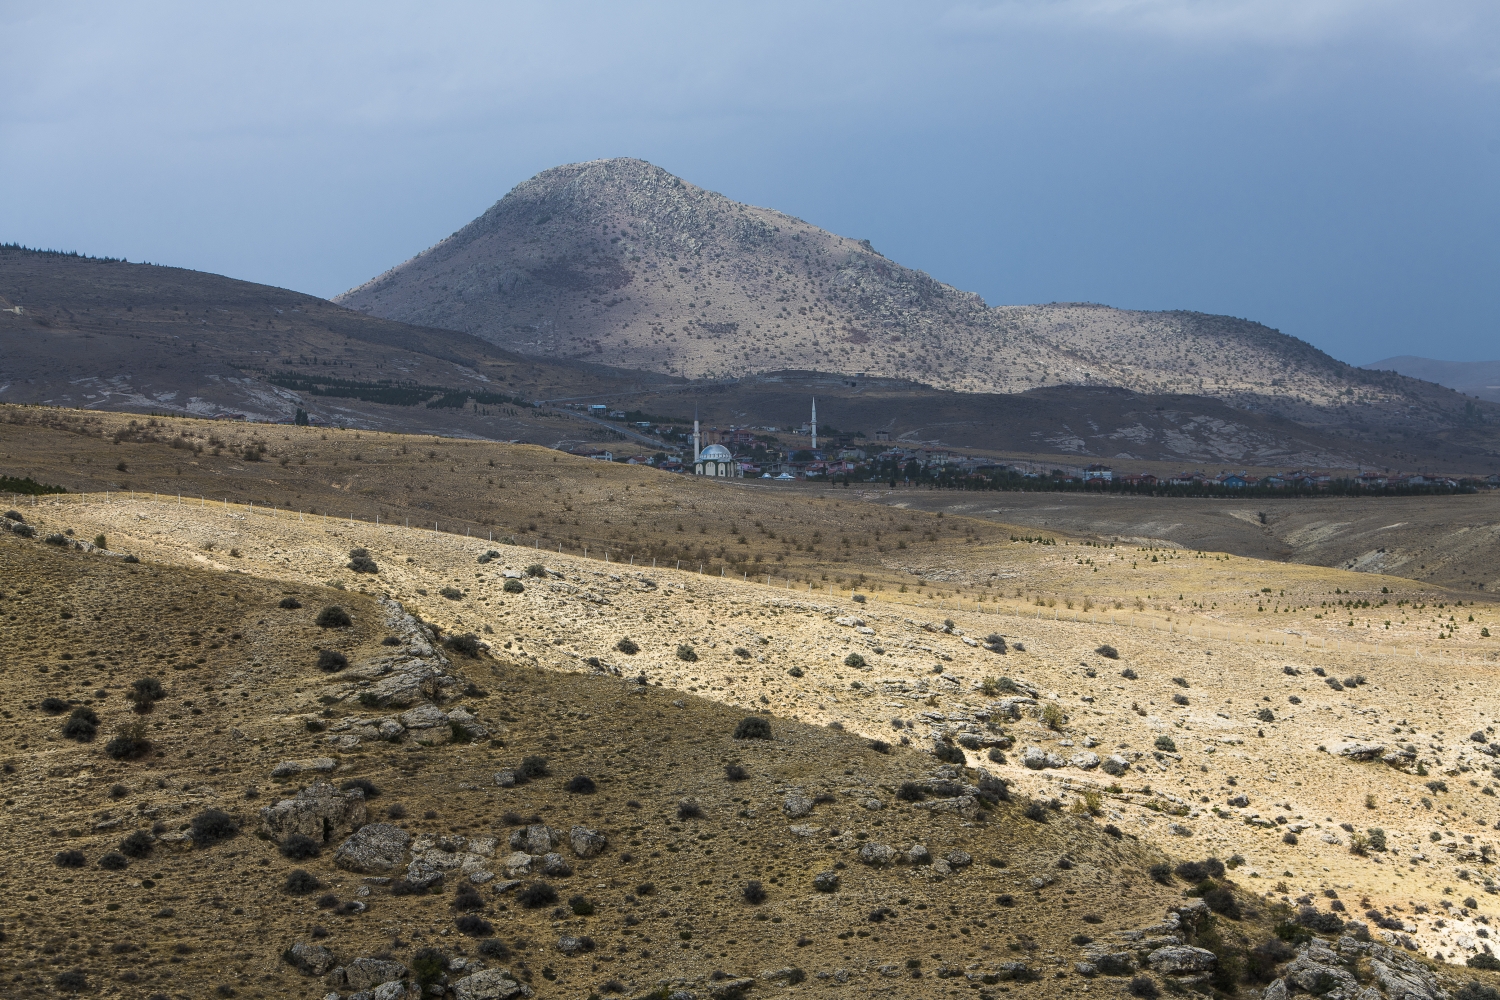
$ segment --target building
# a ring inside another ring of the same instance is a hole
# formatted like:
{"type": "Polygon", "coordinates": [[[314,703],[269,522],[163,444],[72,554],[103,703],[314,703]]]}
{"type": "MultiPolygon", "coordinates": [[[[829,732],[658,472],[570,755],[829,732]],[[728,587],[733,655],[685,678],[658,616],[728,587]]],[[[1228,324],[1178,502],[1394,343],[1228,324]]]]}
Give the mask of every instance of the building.
{"type": "Polygon", "coordinates": [[[1106,482],[1112,481],[1113,477],[1113,473],[1110,467],[1099,464],[1094,464],[1087,467],[1084,473],[1084,477],[1085,482],[1092,480],[1102,480],[1106,482]]]}
{"type": "Polygon", "coordinates": [[[694,457],[693,470],[695,475],[728,478],[738,478],[743,476],[743,472],[728,448],[720,444],[712,444],[700,450],[701,438],[699,422],[695,411],[693,435],[693,453],[694,457]]]}

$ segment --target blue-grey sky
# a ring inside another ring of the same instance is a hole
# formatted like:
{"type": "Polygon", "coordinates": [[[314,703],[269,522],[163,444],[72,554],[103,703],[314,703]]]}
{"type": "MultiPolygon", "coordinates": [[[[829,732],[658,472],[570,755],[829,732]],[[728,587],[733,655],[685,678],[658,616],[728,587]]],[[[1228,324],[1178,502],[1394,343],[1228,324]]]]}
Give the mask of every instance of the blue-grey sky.
{"type": "Polygon", "coordinates": [[[966,3],[421,3],[0,3],[0,240],[174,264],[332,296],[457,230],[524,178],[559,162],[636,155],[737,200],[773,207],[872,243],[886,255],[1000,304],[1081,299],[1133,308],[1185,308],[1255,318],[1358,364],[1401,353],[1457,360],[1500,358],[1500,6],[1489,0],[1018,0],[966,3]]]}

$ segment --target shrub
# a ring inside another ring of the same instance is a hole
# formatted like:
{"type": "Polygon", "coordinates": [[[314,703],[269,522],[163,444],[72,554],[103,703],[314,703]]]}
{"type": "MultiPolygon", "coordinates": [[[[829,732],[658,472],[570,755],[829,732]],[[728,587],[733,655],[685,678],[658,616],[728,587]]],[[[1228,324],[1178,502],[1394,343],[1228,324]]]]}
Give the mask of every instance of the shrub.
{"type": "Polygon", "coordinates": [[[410,966],[411,971],[418,984],[425,989],[437,983],[449,967],[449,960],[438,948],[424,947],[416,952],[411,959],[410,966]]]}
{"type": "Polygon", "coordinates": [[[991,633],[986,638],[984,642],[984,647],[992,652],[1003,655],[1008,654],[1007,646],[1005,638],[1000,633],[991,633]]]}
{"type": "Polygon", "coordinates": [[[511,955],[511,949],[502,942],[496,939],[490,938],[480,942],[478,949],[481,955],[496,959],[505,959],[511,955]]]}
{"type": "Polygon", "coordinates": [[[677,815],[679,820],[698,818],[703,817],[703,810],[701,805],[697,800],[689,798],[685,798],[679,801],[677,808],[677,815]]]}
{"type": "Polygon", "coordinates": [[[420,883],[414,883],[405,878],[399,878],[391,884],[391,892],[393,896],[425,895],[428,891],[428,887],[420,883]]]}
{"type": "Polygon", "coordinates": [[[478,658],[481,651],[481,644],[477,635],[473,633],[464,633],[458,635],[454,635],[445,640],[444,645],[449,650],[470,658],[478,658]]]}
{"type": "Polygon", "coordinates": [[[1169,753],[1176,752],[1176,748],[1175,741],[1169,735],[1163,734],[1155,739],[1154,745],[1158,750],[1169,753]]]}
{"type": "Polygon", "coordinates": [[[352,618],[343,607],[336,605],[324,607],[315,618],[315,625],[324,628],[344,628],[351,627],[353,623],[352,618]]]}
{"type": "Polygon", "coordinates": [[[117,851],[109,851],[98,860],[98,866],[106,870],[117,871],[125,869],[129,866],[129,859],[123,854],[117,851]]]}
{"type": "Polygon", "coordinates": [[[82,851],[74,849],[60,851],[54,857],[54,862],[58,867],[71,868],[82,868],[86,863],[86,858],[82,851]]]}
{"type": "Polygon", "coordinates": [[[131,858],[140,859],[148,857],[151,853],[155,845],[155,838],[145,830],[137,830],[124,837],[119,845],[120,852],[131,858]]]}
{"type": "Polygon", "coordinates": [[[1120,676],[1125,679],[1130,680],[1138,679],[1138,674],[1131,668],[1128,667],[1121,672],[1120,676]]]}
{"type": "Polygon", "coordinates": [[[289,596],[284,598],[280,601],[278,606],[283,609],[291,610],[300,609],[303,605],[294,597],[289,596]]]}
{"type": "Polygon", "coordinates": [[[70,543],[66,535],[59,533],[53,533],[46,536],[43,540],[45,544],[60,546],[66,546],[70,543]]]}
{"type": "Polygon", "coordinates": [[[987,753],[987,759],[996,764],[1005,764],[1007,761],[1006,755],[997,747],[992,747],[987,753]]]}
{"type": "Polygon", "coordinates": [[[398,820],[406,817],[407,811],[403,804],[399,803],[395,803],[385,809],[387,818],[394,820],[398,820]]]}
{"type": "Polygon", "coordinates": [[[125,695],[126,699],[136,705],[138,711],[148,711],[155,702],[164,698],[166,693],[160,681],[154,677],[146,677],[138,679],[132,683],[131,689],[125,695]]]}
{"type": "Polygon", "coordinates": [[[236,835],[239,831],[238,821],[227,813],[216,808],[209,808],[196,815],[191,821],[189,834],[195,846],[202,848],[211,846],[236,835]]]}
{"type": "Polygon", "coordinates": [[[152,744],[147,736],[144,722],[138,721],[121,727],[105,747],[106,754],[115,760],[125,760],[136,759],[151,751],[152,744]]]}
{"type": "Polygon", "coordinates": [[[1291,831],[1286,831],[1282,838],[1282,842],[1288,845],[1295,846],[1299,841],[1297,834],[1291,831]]]}
{"type": "Polygon", "coordinates": [[[871,750],[877,753],[884,754],[889,754],[891,749],[890,744],[884,740],[876,739],[872,739],[868,745],[871,750]]]}
{"type": "Polygon", "coordinates": [[[474,914],[465,914],[458,917],[455,922],[456,926],[460,933],[474,937],[487,937],[493,934],[494,930],[493,925],[482,917],[474,914]]]}
{"type": "Polygon", "coordinates": [[[761,716],[749,716],[742,719],[737,725],[732,737],[736,739],[760,739],[767,740],[772,739],[772,732],[769,720],[761,716]]]}
{"type": "Polygon", "coordinates": [[[981,773],[977,783],[977,791],[979,798],[992,803],[1003,801],[1009,801],[1008,780],[987,774],[981,773]]]}
{"type": "Polygon", "coordinates": [[[1277,977],[1274,967],[1295,957],[1296,953],[1292,947],[1279,937],[1273,937],[1250,949],[1246,956],[1246,974],[1254,982],[1269,982],[1277,977]]]}
{"type": "Polygon", "coordinates": [[[638,644],[628,637],[623,637],[615,644],[615,650],[625,655],[634,655],[638,653],[640,648],[638,644]]]}
{"type": "Polygon", "coordinates": [[[319,669],[330,673],[340,671],[348,667],[348,659],[342,652],[326,648],[320,650],[318,656],[316,664],[319,669]]]}
{"type": "Polygon", "coordinates": [[[96,735],[98,719],[97,715],[92,709],[85,707],[79,707],[74,709],[69,718],[62,726],[62,735],[66,738],[73,739],[83,742],[92,741],[96,735]]]}
{"type": "Polygon", "coordinates": [[[340,784],[340,789],[345,791],[360,790],[364,795],[366,799],[377,797],[381,794],[381,790],[367,778],[350,778],[340,784]]]}
{"type": "Polygon", "coordinates": [[[788,669],[787,673],[794,678],[800,678],[805,675],[805,671],[799,666],[794,666],[788,669]]]}
{"type": "Polygon", "coordinates": [[[519,780],[527,781],[548,776],[550,772],[545,758],[537,755],[530,755],[523,758],[520,764],[515,770],[515,775],[519,780]]]}
{"type": "Polygon", "coordinates": [[[292,860],[306,860],[317,857],[321,852],[321,846],[320,842],[309,836],[299,833],[291,833],[278,845],[282,856],[292,860]]]}
{"type": "Polygon", "coordinates": [[[496,550],[491,549],[477,557],[477,562],[481,564],[486,564],[494,559],[499,558],[501,554],[496,550]]]}
{"type": "Polygon", "coordinates": [[[1144,1000],[1152,1000],[1159,996],[1159,991],[1153,980],[1149,976],[1139,975],[1131,979],[1127,989],[1131,996],[1144,1000]]]}
{"type": "Polygon", "coordinates": [[[54,978],[54,984],[61,992],[81,992],[91,989],[85,972],[75,969],[59,973],[54,978]]]}
{"type": "Polygon", "coordinates": [[[736,764],[730,764],[725,767],[725,773],[727,780],[734,782],[747,780],[749,776],[747,771],[742,765],[736,764]]]}
{"type": "Polygon", "coordinates": [[[314,876],[305,870],[298,868],[289,872],[283,885],[283,891],[293,895],[304,895],[323,888],[323,884],[314,876]]]}
{"type": "Polygon", "coordinates": [[[1157,863],[1150,866],[1148,870],[1148,875],[1152,880],[1164,885],[1172,884],[1172,871],[1170,865],[1163,863],[1157,863]]]}
{"type": "Polygon", "coordinates": [[[954,744],[939,740],[934,745],[934,754],[941,762],[962,765],[966,763],[967,758],[962,748],[954,744]]]}
{"type": "Polygon", "coordinates": [[[1111,645],[1104,644],[1096,648],[1096,654],[1108,659],[1117,660],[1119,657],[1118,651],[1111,645]]]}
{"type": "Polygon", "coordinates": [[[1047,811],[1045,806],[1041,803],[1031,799],[1023,809],[1023,817],[1039,823],[1044,823],[1048,821],[1047,811]]]}
{"type": "Polygon", "coordinates": [[[767,900],[767,894],[761,882],[753,880],[746,883],[742,891],[742,898],[751,905],[759,905],[767,900]]]}
{"type": "Polygon", "coordinates": [[[593,915],[595,911],[595,907],[593,903],[585,897],[581,895],[575,895],[568,900],[568,904],[570,909],[575,916],[588,916],[593,915]]]}
{"type": "Polygon", "coordinates": [[[1049,729],[1058,730],[1066,723],[1066,717],[1060,706],[1054,702],[1048,702],[1043,708],[1040,715],[1040,719],[1049,729]]]}
{"type": "Polygon", "coordinates": [[[1262,707],[1257,713],[1257,717],[1259,721],[1268,723],[1276,721],[1273,711],[1269,708],[1262,707]]]}
{"type": "Polygon", "coordinates": [[[528,909],[535,909],[554,904],[557,900],[557,894],[554,888],[545,882],[537,881],[526,884],[517,891],[516,898],[521,905],[528,909]]]}
{"type": "Polygon", "coordinates": [[[843,662],[846,667],[853,668],[862,668],[867,664],[865,659],[860,653],[850,653],[845,658],[843,662]]]}
{"type": "Polygon", "coordinates": [[[1230,919],[1239,920],[1242,916],[1232,891],[1216,883],[1212,883],[1210,888],[1205,889],[1201,895],[1209,909],[1230,919]]]}
{"type": "Polygon", "coordinates": [[[679,644],[676,650],[676,657],[680,660],[687,662],[695,662],[699,659],[692,646],[684,644],[679,644]]]}
{"type": "Polygon", "coordinates": [[[479,911],[484,909],[484,901],[477,888],[471,884],[461,884],[451,905],[454,909],[467,912],[479,911]]]}
{"type": "Polygon", "coordinates": [[[1184,695],[1179,693],[1173,695],[1172,698],[1173,703],[1180,706],[1187,706],[1189,703],[1189,699],[1184,695]]]}
{"type": "Polygon", "coordinates": [[[1369,848],[1376,851],[1383,852],[1387,850],[1387,843],[1385,831],[1381,828],[1369,828],[1367,832],[1369,848]]]}
{"type": "Polygon", "coordinates": [[[350,551],[350,560],[346,567],[355,573],[367,573],[374,574],[378,573],[378,566],[365,548],[357,548],[350,551]]]}
{"type": "Polygon", "coordinates": [[[564,787],[566,791],[576,794],[593,794],[596,790],[596,784],[593,779],[585,775],[577,775],[569,780],[564,787]]]}
{"type": "Polygon", "coordinates": [[[1185,862],[1177,866],[1175,873],[1186,882],[1199,883],[1209,879],[1222,878],[1226,871],[1225,865],[1217,859],[1211,857],[1201,862],[1185,862]]]}
{"type": "Polygon", "coordinates": [[[40,710],[49,715],[57,715],[67,710],[69,704],[65,700],[54,697],[47,697],[42,700],[40,704],[40,710]]]}
{"type": "Polygon", "coordinates": [[[1500,962],[1490,953],[1481,952],[1466,960],[1466,967],[1490,971],[1500,970],[1500,962]]]}

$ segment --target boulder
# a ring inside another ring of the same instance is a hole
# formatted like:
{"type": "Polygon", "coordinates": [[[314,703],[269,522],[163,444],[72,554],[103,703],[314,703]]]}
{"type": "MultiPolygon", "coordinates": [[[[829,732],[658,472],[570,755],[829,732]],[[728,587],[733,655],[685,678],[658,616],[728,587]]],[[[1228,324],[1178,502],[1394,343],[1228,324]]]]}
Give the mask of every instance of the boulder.
{"type": "Polygon", "coordinates": [[[414,986],[409,989],[404,981],[396,980],[381,984],[373,989],[373,1000],[407,1000],[420,997],[421,993],[419,988],[414,986]]]}
{"type": "Polygon", "coordinates": [[[322,757],[309,759],[281,761],[270,773],[273,778],[289,777],[308,772],[325,773],[334,771],[338,763],[332,758],[322,757]]]}
{"type": "Polygon", "coordinates": [[[862,863],[873,866],[885,866],[893,864],[897,861],[898,856],[896,851],[888,845],[872,842],[866,842],[859,847],[858,858],[862,863]]]}
{"type": "Polygon", "coordinates": [[[514,878],[530,875],[533,859],[530,854],[518,851],[513,853],[505,858],[502,863],[508,875],[514,878]]]}
{"type": "Polygon", "coordinates": [[[820,892],[831,893],[838,890],[840,882],[840,875],[835,871],[829,870],[817,874],[813,880],[813,887],[820,892]]]}
{"type": "Polygon", "coordinates": [[[560,832],[546,825],[538,823],[527,826],[524,830],[520,829],[513,831],[509,839],[509,843],[512,849],[535,855],[543,855],[552,851],[561,839],[560,832]]]}
{"type": "Polygon", "coordinates": [[[1069,759],[1069,764],[1073,767],[1086,770],[1090,770],[1100,765],[1101,759],[1099,755],[1091,751],[1085,751],[1075,755],[1069,759]]]}
{"type": "Polygon", "coordinates": [[[336,866],[352,871],[370,874],[382,874],[392,872],[403,864],[411,838],[407,832],[392,824],[378,823],[363,826],[343,842],[335,852],[334,861],[336,866]]]}
{"type": "Polygon", "coordinates": [[[1207,972],[1212,968],[1218,957],[1214,953],[1205,949],[1180,944],[1160,947],[1149,953],[1148,961],[1153,971],[1169,975],[1192,974],[1207,972]]]}
{"type": "Polygon", "coordinates": [[[607,838],[602,834],[590,829],[576,825],[571,828],[569,839],[569,843],[575,855],[581,858],[591,858],[602,852],[607,845],[607,838]]]}
{"type": "Polygon", "coordinates": [[[567,860],[562,854],[553,852],[544,855],[541,861],[540,869],[543,875],[554,877],[566,877],[572,875],[573,871],[567,860]]]}
{"type": "Polygon", "coordinates": [[[408,884],[414,887],[422,889],[428,889],[441,885],[446,871],[431,864],[424,857],[410,861],[405,879],[408,884]]]}
{"type": "Polygon", "coordinates": [[[1281,978],[1277,978],[1270,983],[1265,989],[1262,994],[1262,1000],[1287,1000],[1288,996],[1288,992],[1285,980],[1281,978]]]}
{"type": "Polygon", "coordinates": [[[581,938],[569,935],[564,935],[559,937],[556,947],[558,951],[570,957],[588,950],[588,944],[581,938]]]}
{"type": "Polygon", "coordinates": [[[510,1000],[515,997],[530,997],[534,994],[530,987],[517,982],[508,970],[500,969],[488,969],[460,979],[450,985],[456,1000],[510,1000]]]}
{"type": "Polygon", "coordinates": [[[812,813],[814,804],[812,800],[803,794],[794,792],[786,796],[783,806],[785,814],[790,818],[802,818],[812,813]]]}
{"type": "Polygon", "coordinates": [[[494,781],[497,786],[507,788],[515,786],[516,782],[515,774],[512,770],[506,769],[495,772],[494,781]]]}
{"type": "Polygon", "coordinates": [[[1104,758],[1100,766],[1103,771],[1110,776],[1117,777],[1126,773],[1130,768],[1130,763],[1124,758],[1114,753],[1104,758]]]}
{"type": "Polygon", "coordinates": [[[1020,761],[1025,768],[1036,770],[1040,770],[1046,767],[1047,753],[1039,747],[1033,746],[1027,746],[1020,755],[1020,761]]]}
{"type": "Polygon", "coordinates": [[[956,850],[949,852],[946,856],[946,861],[952,868],[957,869],[968,867],[973,863],[973,857],[968,853],[961,850],[956,850]]]}
{"type": "Polygon", "coordinates": [[[284,960],[302,973],[313,976],[322,976],[335,966],[336,961],[332,953],[325,947],[298,942],[290,946],[283,954],[284,960]]]}
{"type": "Polygon", "coordinates": [[[455,725],[472,740],[481,740],[489,738],[489,731],[478,720],[474,715],[463,708],[454,708],[446,714],[450,725],[455,725]]]}
{"type": "Polygon", "coordinates": [[[342,792],[329,783],[320,781],[301,791],[293,799],[285,799],[260,811],[261,832],[276,841],[290,834],[303,834],[321,842],[346,834],[366,824],[367,812],[363,792],[357,789],[342,792]]]}
{"type": "Polygon", "coordinates": [[[1334,750],[1337,755],[1355,761],[1368,761],[1380,758],[1385,752],[1385,745],[1376,743],[1347,743],[1334,750]]]}
{"type": "Polygon", "coordinates": [[[366,990],[390,981],[404,979],[409,972],[404,965],[394,960],[361,957],[355,959],[343,967],[342,983],[352,990],[366,990]]]}
{"type": "Polygon", "coordinates": [[[919,844],[914,844],[904,852],[906,860],[911,864],[916,865],[930,863],[931,859],[931,855],[925,845],[919,844]]]}

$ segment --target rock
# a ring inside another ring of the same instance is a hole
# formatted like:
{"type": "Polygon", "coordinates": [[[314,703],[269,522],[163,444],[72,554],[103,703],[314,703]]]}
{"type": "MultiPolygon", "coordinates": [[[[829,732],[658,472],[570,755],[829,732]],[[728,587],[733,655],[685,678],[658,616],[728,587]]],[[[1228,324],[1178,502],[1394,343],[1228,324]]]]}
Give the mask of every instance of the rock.
{"type": "Polygon", "coordinates": [[[861,800],[860,805],[868,810],[877,811],[885,807],[882,800],[873,797],[861,800]]]}
{"type": "Polygon", "coordinates": [[[955,850],[950,852],[946,856],[946,861],[953,869],[959,869],[967,867],[971,865],[973,861],[972,856],[966,852],[961,850],[955,850]]]}
{"type": "Polygon", "coordinates": [[[840,876],[836,871],[830,870],[817,874],[812,881],[815,890],[827,893],[835,892],[839,888],[840,876]]]}
{"type": "Polygon", "coordinates": [[[357,789],[342,792],[329,783],[318,781],[291,798],[261,809],[261,832],[275,841],[294,833],[309,836],[321,843],[338,836],[343,836],[365,825],[367,813],[363,792],[357,789]]]}
{"type": "Polygon", "coordinates": [[[1167,830],[1169,834],[1176,836],[1187,837],[1193,836],[1193,832],[1192,828],[1180,823],[1173,822],[1168,824],[1167,830]]]}
{"type": "Polygon", "coordinates": [[[354,990],[370,989],[384,983],[405,978],[408,973],[407,968],[398,961],[360,956],[343,967],[343,984],[354,990]]]}
{"type": "Polygon", "coordinates": [[[1069,759],[1069,764],[1073,767],[1086,770],[1090,770],[1099,766],[1101,759],[1099,755],[1090,751],[1086,751],[1075,755],[1069,759]]]}
{"type": "Polygon", "coordinates": [[[530,875],[533,859],[530,854],[518,851],[513,853],[505,858],[502,863],[508,875],[515,877],[530,875]]]}
{"type": "Polygon", "coordinates": [[[1148,961],[1152,970],[1163,974],[1174,975],[1208,972],[1216,961],[1216,956],[1212,951],[1187,945],[1171,945],[1158,948],[1149,954],[1148,961]]]}
{"type": "Polygon", "coordinates": [[[858,858],[862,863],[873,866],[887,866],[895,863],[898,856],[894,849],[885,844],[870,842],[866,842],[859,847],[858,858]]]}
{"type": "Polygon", "coordinates": [[[510,1000],[515,997],[530,997],[534,994],[530,988],[517,982],[508,970],[498,969],[488,969],[458,980],[451,985],[456,1000],[510,1000]]]}
{"type": "Polygon", "coordinates": [[[393,871],[405,861],[407,849],[411,839],[407,832],[392,824],[377,823],[363,826],[341,844],[334,854],[334,865],[347,870],[363,873],[385,873],[393,871]]]}
{"type": "Polygon", "coordinates": [[[1285,980],[1281,978],[1277,978],[1270,983],[1265,989],[1262,994],[1262,1000],[1287,1000],[1288,994],[1287,988],[1285,980]]]}
{"type": "Polygon", "coordinates": [[[374,1000],[405,1000],[410,997],[420,997],[420,990],[414,986],[409,992],[406,983],[397,980],[384,983],[376,987],[373,992],[374,1000]]]}
{"type": "Polygon", "coordinates": [[[280,762],[270,773],[273,778],[289,777],[307,772],[324,773],[332,772],[338,764],[333,758],[325,757],[319,757],[305,760],[289,760],[280,762]]]}
{"type": "Polygon", "coordinates": [[[1338,756],[1357,761],[1368,761],[1380,758],[1385,751],[1385,746],[1377,743],[1349,743],[1338,748],[1334,751],[1338,756]]]}
{"type": "Polygon", "coordinates": [[[282,955],[285,961],[306,975],[320,976],[326,973],[335,966],[336,961],[332,953],[325,947],[298,942],[290,946],[282,955]]]}
{"type": "Polygon", "coordinates": [[[966,819],[972,819],[977,816],[979,811],[978,802],[973,796],[965,795],[956,797],[931,800],[912,804],[914,808],[937,813],[955,813],[966,819]]]}
{"type": "Polygon", "coordinates": [[[1046,767],[1047,752],[1036,746],[1027,746],[1020,755],[1020,761],[1025,768],[1036,770],[1040,770],[1046,767]]]}
{"type": "Polygon", "coordinates": [[[477,719],[474,715],[463,708],[456,708],[447,713],[448,720],[451,725],[456,725],[467,735],[470,740],[481,740],[489,738],[489,732],[477,719]]]}
{"type": "Polygon", "coordinates": [[[1094,957],[1094,963],[1100,973],[1109,976],[1122,976],[1129,975],[1136,970],[1133,956],[1127,952],[1107,952],[1094,957]]]}
{"type": "Polygon", "coordinates": [[[607,845],[607,838],[602,834],[582,826],[572,826],[569,838],[570,847],[578,858],[591,858],[602,852],[607,845]]]}
{"type": "Polygon", "coordinates": [[[1074,967],[1077,974],[1085,978],[1094,978],[1098,973],[1098,969],[1094,964],[1087,962],[1077,962],[1074,967]]]}
{"type": "Polygon", "coordinates": [[[513,880],[503,880],[495,883],[492,887],[492,891],[498,895],[511,891],[519,887],[524,883],[520,880],[511,879],[513,880]]]}
{"type": "Polygon", "coordinates": [[[707,987],[709,996],[718,1000],[727,1000],[741,996],[755,985],[755,979],[746,977],[742,978],[725,979],[716,983],[712,982],[707,987]]]}
{"type": "Polygon", "coordinates": [[[905,857],[908,863],[915,865],[925,864],[931,862],[931,855],[925,845],[919,844],[914,844],[904,852],[905,857]]]}
{"type": "Polygon", "coordinates": [[[393,718],[383,718],[376,725],[376,734],[380,740],[388,742],[398,741],[405,732],[405,728],[393,718]]]}
{"type": "Polygon", "coordinates": [[[523,830],[519,829],[513,832],[508,841],[513,850],[524,850],[527,854],[542,855],[551,852],[561,839],[561,834],[556,830],[544,824],[531,824],[523,830]]]}
{"type": "Polygon", "coordinates": [[[558,951],[570,957],[587,950],[587,945],[580,937],[564,935],[559,938],[556,946],[558,951]]]}
{"type": "Polygon", "coordinates": [[[489,882],[495,877],[493,873],[489,871],[480,869],[469,873],[468,876],[470,882],[476,885],[481,885],[489,882]]]}
{"type": "Polygon", "coordinates": [[[857,628],[865,626],[865,621],[859,618],[850,616],[842,616],[834,619],[834,623],[847,627],[853,627],[857,628]]]}
{"type": "Polygon", "coordinates": [[[497,786],[506,788],[513,787],[516,783],[514,771],[507,769],[496,772],[494,776],[494,782],[497,786]]]}
{"type": "Polygon", "coordinates": [[[1126,773],[1130,768],[1130,763],[1119,755],[1112,754],[1104,758],[1100,766],[1103,771],[1110,776],[1117,777],[1126,773]]]}
{"type": "Polygon", "coordinates": [[[573,871],[567,860],[562,854],[553,852],[544,855],[541,861],[540,870],[543,875],[558,877],[566,877],[572,875],[573,871]]]}
{"type": "Polygon", "coordinates": [[[444,870],[428,862],[425,858],[411,860],[407,870],[405,881],[416,888],[428,889],[441,885],[445,875],[444,870]]]}
{"type": "Polygon", "coordinates": [[[785,814],[790,818],[802,818],[812,813],[814,804],[811,799],[799,793],[791,793],[786,796],[783,806],[785,814]]]}
{"type": "Polygon", "coordinates": [[[796,836],[803,837],[812,837],[821,832],[822,827],[804,824],[792,825],[788,827],[789,832],[796,836]]]}
{"type": "Polygon", "coordinates": [[[1226,803],[1230,806],[1239,808],[1248,807],[1249,803],[1248,796],[1243,792],[1229,798],[1226,803]]]}

